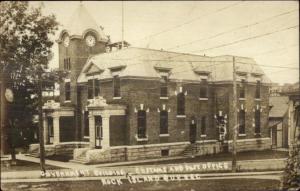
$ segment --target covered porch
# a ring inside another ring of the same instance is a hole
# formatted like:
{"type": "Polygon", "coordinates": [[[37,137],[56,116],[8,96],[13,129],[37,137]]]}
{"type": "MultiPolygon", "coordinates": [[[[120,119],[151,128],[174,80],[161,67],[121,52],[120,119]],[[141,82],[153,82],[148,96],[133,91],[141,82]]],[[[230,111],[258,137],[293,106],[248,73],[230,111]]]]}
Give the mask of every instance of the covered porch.
{"type": "Polygon", "coordinates": [[[44,141],[45,145],[50,144],[56,145],[62,142],[69,142],[76,141],[75,134],[77,130],[75,124],[74,112],[74,108],[70,107],[61,107],[59,103],[53,101],[49,101],[44,104],[43,109],[43,115],[44,141]]]}
{"type": "MultiPolygon", "coordinates": [[[[113,123],[114,120],[118,120],[117,116],[123,116],[122,120],[125,119],[125,114],[126,106],[119,105],[115,104],[107,104],[105,99],[102,97],[98,97],[89,101],[88,106],[87,104],[87,109],[89,113],[88,117],[89,119],[89,147],[92,149],[106,149],[112,146],[111,139],[114,139],[115,135],[111,135],[111,132],[114,132],[114,128],[117,134],[125,130],[126,125],[124,120],[118,121],[114,121],[117,123],[113,123]]],[[[123,136],[122,139],[126,139],[123,136]]]]}

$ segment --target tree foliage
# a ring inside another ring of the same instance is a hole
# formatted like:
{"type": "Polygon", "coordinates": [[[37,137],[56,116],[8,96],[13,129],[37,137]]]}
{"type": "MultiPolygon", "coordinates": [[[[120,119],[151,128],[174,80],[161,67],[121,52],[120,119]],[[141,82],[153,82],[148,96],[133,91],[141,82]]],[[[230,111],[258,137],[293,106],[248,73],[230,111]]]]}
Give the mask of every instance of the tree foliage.
{"type": "Polygon", "coordinates": [[[284,171],[283,184],[283,189],[286,190],[300,190],[300,144],[296,144],[298,145],[295,145],[291,152],[289,157],[287,161],[286,167],[284,171]]]}
{"type": "Polygon", "coordinates": [[[50,15],[46,16],[42,15],[42,8],[40,7],[36,8],[30,7],[28,2],[15,1],[11,2],[0,2],[0,66],[2,81],[4,81],[6,87],[12,89],[14,96],[14,101],[8,105],[7,111],[8,109],[7,117],[9,121],[8,124],[11,128],[17,126],[18,128],[32,124],[32,116],[36,110],[37,104],[36,97],[38,80],[42,80],[46,86],[55,82],[47,78],[47,75],[41,75],[48,69],[48,59],[51,54],[51,48],[53,44],[51,37],[58,28],[58,23],[54,15],[50,15]],[[43,79],[39,78],[39,76],[43,76],[43,79]]]}

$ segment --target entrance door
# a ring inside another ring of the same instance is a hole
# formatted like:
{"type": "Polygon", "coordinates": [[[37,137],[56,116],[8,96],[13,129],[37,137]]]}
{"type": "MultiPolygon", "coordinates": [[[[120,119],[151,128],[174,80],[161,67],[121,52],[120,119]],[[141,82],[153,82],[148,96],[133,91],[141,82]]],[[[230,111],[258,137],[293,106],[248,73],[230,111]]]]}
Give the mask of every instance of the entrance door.
{"type": "Polygon", "coordinates": [[[59,128],[60,134],[60,142],[70,142],[75,141],[75,137],[74,120],[75,120],[73,116],[62,116],[64,117],[60,117],[59,121],[59,125],[60,129],[59,128]]]}
{"type": "Polygon", "coordinates": [[[271,129],[272,133],[272,148],[276,148],[277,146],[277,126],[276,126],[271,129]]]}
{"type": "Polygon", "coordinates": [[[96,140],[95,139],[96,146],[95,144],[96,148],[101,148],[102,132],[102,117],[100,116],[95,116],[95,138],[96,140]]]}
{"type": "Polygon", "coordinates": [[[196,129],[197,125],[196,124],[196,120],[194,119],[192,119],[190,126],[190,141],[191,143],[195,143],[196,142],[197,128],[196,129]]]}

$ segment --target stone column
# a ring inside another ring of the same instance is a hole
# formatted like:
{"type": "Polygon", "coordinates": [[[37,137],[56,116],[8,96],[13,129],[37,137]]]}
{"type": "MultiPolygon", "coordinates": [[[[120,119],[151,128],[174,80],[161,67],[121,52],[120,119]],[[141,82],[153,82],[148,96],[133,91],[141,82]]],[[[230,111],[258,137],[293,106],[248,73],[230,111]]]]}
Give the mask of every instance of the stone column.
{"type": "Polygon", "coordinates": [[[89,114],[89,136],[90,148],[95,148],[95,119],[94,115],[89,114]]]}
{"type": "Polygon", "coordinates": [[[44,143],[47,144],[48,144],[48,133],[49,135],[48,128],[48,122],[47,117],[45,113],[43,113],[43,122],[44,136],[44,143]]]}
{"type": "Polygon", "coordinates": [[[101,143],[102,148],[105,149],[110,147],[110,140],[109,127],[109,123],[110,115],[105,114],[103,115],[102,116],[102,125],[103,139],[101,143]]]}
{"type": "Polygon", "coordinates": [[[54,133],[53,137],[54,135],[53,140],[53,144],[55,145],[59,143],[60,141],[60,131],[59,120],[59,116],[53,116],[53,135],[54,133]]]}

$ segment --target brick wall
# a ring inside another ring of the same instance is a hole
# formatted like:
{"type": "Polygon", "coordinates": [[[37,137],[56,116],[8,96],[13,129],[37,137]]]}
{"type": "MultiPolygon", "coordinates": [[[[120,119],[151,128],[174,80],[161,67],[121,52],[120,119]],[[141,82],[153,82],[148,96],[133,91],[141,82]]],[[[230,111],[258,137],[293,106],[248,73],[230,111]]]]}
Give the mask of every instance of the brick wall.
{"type": "MultiPolygon", "coordinates": [[[[88,47],[84,41],[84,39],[71,39],[68,47],[65,47],[62,42],[58,44],[59,48],[59,69],[62,70],[64,69],[64,59],[66,58],[70,58],[71,66],[70,75],[67,77],[71,79],[71,102],[74,104],[78,103],[77,102],[77,98],[76,94],[77,90],[77,78],[87,60],[89,56],[105,52],[105,44],[102,42],[97,42],[94,47],[88,47]]],[[[60,84],[60,100],[61,104],[65,104],[65,95],[64,82],[60,84]]],[[[67,104],[65,105],[69,105],[71,104],[67,104]]]]}
{"type": "Polygon", "coordinates": [[[127,141],[126,140],[126,117],[124,116],[111,116],[110,119],[110,125],[109,129],[110,133],[110,146],[114,146],[125,145],[127,141]]]}
{"type": "MultiPolygon", "coordinates": [[[[147,79],[121,78],[121,95],[122,99],[118,100],[113,100],[112,79],[108,79],[100,81],[100,95],[104,97],[108,103],[121,104],[127,106],[126,117],[126,123],[127,133],[124,139],[126,145],[152,144],[161,143],[177,142],[190,141],[189,135],[191,119],[195,116],[197,124],[197,140],[214,140],[218,139],[218,133],[215,123],[214,115],[220,110],[228,116],[228,137],[231,137],[232,119],[232,83],[212,84],[209,85],[209,89],[208,100],[199,100],[199,84],[194,82],[186,82],[182,83],[171,81],[168,85],[168,100],[160,99],[160,84],[159,79],[147,79]],[[147,129],[148,141],[140,142],[136,141],[137,125],[137,114],[134,109],[140,109],[140,104],[143,104],[145,110],[150,109],[147,113],[147,129]],[[171,110],[168,114],[168,125],[169,137],[160,137],[160,130],[159,126],[160,115],[158,109],[162,110],[162,104],[166,104],[166,110],[171,110]],[[185,99],[185,110],[186,118],[177,118],[177,97],[175,91],[179,92],[181,85],[183,88],[183,92],[187,92],[185,99]],[[206,129],[206,137],[200,137],[201,123],[201,116],[207,116],[206,129]]],[[[237,101],[239,109],[243,103],[246,113],[246,135],[237,139],[248,139],[260,137],[269,137],[269,131],[267,126],[268,120],[268,90],[267,86],[262,86],[261,91],[261,99],[258,101],[254,99],[255,93],[255,84],[248,83],[246,90],[246,99],[237,101]],[[258,103],[262,109],[261,118],[261,135],[259,136],[254,134],[254,114],[253,110],[256,106],[258,103]]],[[[84,86],[82,94],[82,103],[84,108],[87,102],[87,88],[84,86]]]]}

